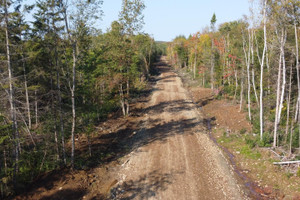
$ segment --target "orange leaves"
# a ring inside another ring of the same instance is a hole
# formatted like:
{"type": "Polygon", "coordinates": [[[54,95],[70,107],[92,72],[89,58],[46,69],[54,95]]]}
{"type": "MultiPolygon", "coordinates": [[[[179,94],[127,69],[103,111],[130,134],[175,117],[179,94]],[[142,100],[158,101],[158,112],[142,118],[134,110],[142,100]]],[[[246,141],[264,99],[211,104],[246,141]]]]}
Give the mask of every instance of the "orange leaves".
{"type": "Polygon", "coordinates": [[[206,70],[206,67],[204,66],[199,66],[198,69],[198,74],[204,74],[206,70]]]}
{"type": "Polygon", "coordinates": [[[214,42],[213,40],[215,47],[219,50],[220,54],[225,54],[225,40],[222,38],[218,39],[214,39],[214,42]]]}

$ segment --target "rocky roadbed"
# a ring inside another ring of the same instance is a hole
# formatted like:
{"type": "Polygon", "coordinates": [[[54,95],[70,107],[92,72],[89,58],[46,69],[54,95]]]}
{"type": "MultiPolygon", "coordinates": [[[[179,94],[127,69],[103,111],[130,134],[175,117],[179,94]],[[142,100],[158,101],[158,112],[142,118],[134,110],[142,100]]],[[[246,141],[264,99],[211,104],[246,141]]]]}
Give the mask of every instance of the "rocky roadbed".
{"type": "Polygon", "coordinates": [[[210,139],[206,133],[206,129],[203,124],[203,115],[199,111],[189,96],[187,90],[183,88],[181,80],[175,72],[165,65],[162,65],[157,67],[161,73],[154,89],[151,99],[146,106],[146,111],[141,128],[133,137],[136,139],[133,142],[136,147],[134,151],[127,155],[118,173],[117,184],[112,190],[110,198],[115,199],[248,199],[242,186],[238,184],[233,171],[222,152],[210,139]]]}

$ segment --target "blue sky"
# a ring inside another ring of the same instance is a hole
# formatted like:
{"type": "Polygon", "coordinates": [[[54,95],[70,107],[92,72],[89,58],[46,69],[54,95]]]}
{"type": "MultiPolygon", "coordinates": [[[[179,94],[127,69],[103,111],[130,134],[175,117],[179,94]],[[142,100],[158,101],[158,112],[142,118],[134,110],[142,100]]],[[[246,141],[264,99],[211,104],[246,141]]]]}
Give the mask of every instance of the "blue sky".
{"type": "MultiPolygon", "coordinates": [[[[179,35],[185,35],[186,37],[201,30],[210,24],[210,20],[214,12],[217,18],[217,25],[221,23],[227,22],[239,19],[241,19],[244,15],[249,13],[249,4],[248,0],[144,0],[146,7],[144,11],[144,17],[145,25],[143,31],[151,35],[156,41],[170,41],[179,35]]],[[[122,0],[103,0],[102,11],[103,9],[104,15],[96,28],[102,29],[104,33],[110,26],[112,21],[117,20],[122,4],[122,0]]],[[[36,0],[26,0],[24,2],[31,4],[36,0]]]]}
{"type": "MultiPolygon", "coordinates": [[[[144,22],[145,20],[144,32],[149,33],[155,40],[162,41],[170,41],[179,35],[183,35],[187,36],[200,30],[210,24],[210,20],[214,12],[217,18],[217,24],[234,20],[241,19],[244,15],[249,13],[249,5],[248,0],[145,0],[146,8],[144,11],[144,22]]],[[[118,19],[118,15],[121,9],[122,0],[104,0],[102,8],[104,13],[103,19],[100,23],[100,28],[105,32],[112,22],[113,21],[118,19]]]]}

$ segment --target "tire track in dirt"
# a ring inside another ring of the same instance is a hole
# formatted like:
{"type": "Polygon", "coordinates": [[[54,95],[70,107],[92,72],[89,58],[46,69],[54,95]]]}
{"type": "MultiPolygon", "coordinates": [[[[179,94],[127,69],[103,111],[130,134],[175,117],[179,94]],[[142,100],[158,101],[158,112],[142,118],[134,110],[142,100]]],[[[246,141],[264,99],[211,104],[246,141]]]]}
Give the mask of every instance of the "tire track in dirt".
{"type": "Polygon", "coordinates": [[[161,72],[150,101],[146,109],[143,126],[134,136],[136,141],[137,147],[132,153],[127,156],[127,160],[120,169],[118,182],[111,195],[111,199],[246,199],[242,190],[235,179],[233,173],[221,151],[216,146],[208,137],[205,133],[201,120],[202,117],[193,103],[183,86],[180,78],[166,66],[162,65],[157,67],[161,72]]]}

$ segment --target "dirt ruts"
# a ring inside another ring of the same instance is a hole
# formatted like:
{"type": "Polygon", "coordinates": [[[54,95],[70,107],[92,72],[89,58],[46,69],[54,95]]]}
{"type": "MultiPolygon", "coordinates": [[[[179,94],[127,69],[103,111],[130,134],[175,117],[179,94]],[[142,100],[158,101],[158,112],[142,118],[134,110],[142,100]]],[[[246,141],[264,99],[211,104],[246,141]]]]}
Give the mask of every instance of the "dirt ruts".
{"type": "Polygon", "coordinates": [[[203,116],[196,107],[189,95],[187,91],[183,88],[181,79],[169,67],[162,63],[158,68],[161,73],[154,89],[151,99],[146,108],[141,129],[135,133],[133,140],[138,141],[133,143],[138,147],[123,159],[124,161],[117,174],[117,182],[111,191],[110,198],[113,199],[220,199],[247,199],[244,191],[235,178],[233,171],[219,148],[211,141],[206,133],[203,123],[203,116]]]}

